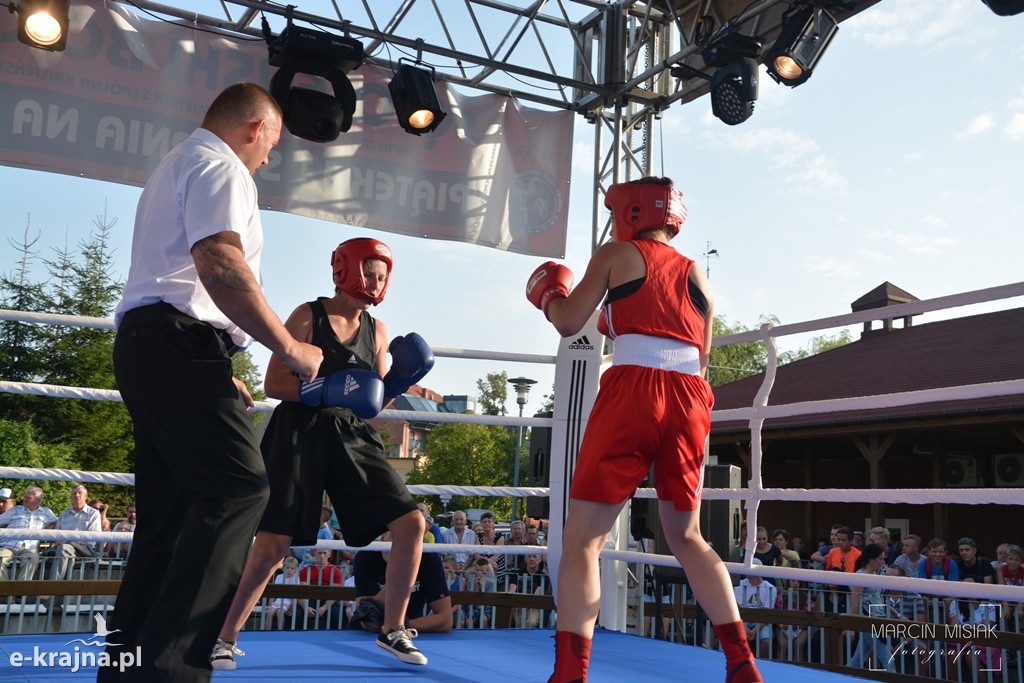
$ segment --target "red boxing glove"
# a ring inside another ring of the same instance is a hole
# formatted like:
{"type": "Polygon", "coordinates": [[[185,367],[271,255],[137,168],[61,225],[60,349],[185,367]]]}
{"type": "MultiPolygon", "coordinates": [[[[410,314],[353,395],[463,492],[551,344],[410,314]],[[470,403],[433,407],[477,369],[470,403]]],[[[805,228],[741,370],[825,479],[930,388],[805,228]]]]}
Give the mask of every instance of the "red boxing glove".
{"type": "Polygon", "coordinates": [[[537,268],[529,278],[526,288],[526,295],[529,301],[544,313],[545,317],[548,317],[548,308],[555,299],[567,297],[573,284],[574,278],[572,271],[565,266],[548,261],[537,268]]]}

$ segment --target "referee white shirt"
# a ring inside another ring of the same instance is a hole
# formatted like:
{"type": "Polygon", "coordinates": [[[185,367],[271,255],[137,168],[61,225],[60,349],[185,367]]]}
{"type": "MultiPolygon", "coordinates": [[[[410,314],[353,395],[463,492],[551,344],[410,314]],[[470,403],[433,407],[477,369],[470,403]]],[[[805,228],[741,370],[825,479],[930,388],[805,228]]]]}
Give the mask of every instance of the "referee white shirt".
{"type": "Polygon", "coordinates": [[[140,198],[136,215],[129,272],[122,298],[115,312],[115,325],[119,325],[126,311],[164,301],[190,316],[227,331],[237,346],[244,348],[252,344],[252,337],[232,322],[214,303],[199,278],[190,250],[196,242],[220,232],[231,231],[240,235],[245,261],[260,284],[260,261],[263,239],[255,182],[245,165],[225,142],[209,130],[199,128],[164,157],[149,179],[140,198]]]}

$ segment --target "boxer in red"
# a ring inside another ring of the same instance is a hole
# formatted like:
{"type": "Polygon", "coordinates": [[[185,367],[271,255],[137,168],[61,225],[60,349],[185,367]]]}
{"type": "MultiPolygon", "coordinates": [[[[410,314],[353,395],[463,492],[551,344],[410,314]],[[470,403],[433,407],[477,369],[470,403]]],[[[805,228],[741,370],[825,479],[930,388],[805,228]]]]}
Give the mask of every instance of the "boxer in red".
{"type": "Polygon", "coordinates": [[[653,464],[661,523],[673,554],[686,569],[691,588],[711,620],[726,653],[727,683],[752,683],[762,681],[747,642],[727,570],[699,533],[699,514],[705,442],[710,429],[711,389],[704,379],[711,347],[713,308],[709,285],[699,267],[669,245],[687,216],[681,195],[667,178],[646,178],[609,187],[605,202],[613,217],[613,241],[596,250],[579,285],[572,290],[573,275],[567,267],[550,262],[539,267],[528,280],[527,296],[564,337],[577,334],[604,299],[599,325],[600,332],[615,340],[614,365],[604,373],[581,447],[571,487],[557,587],[558,622],[555,667],[549,683],[585,682],[591,642],[599,607],[600,593],[598,556],[613,523],[653,464]]]}

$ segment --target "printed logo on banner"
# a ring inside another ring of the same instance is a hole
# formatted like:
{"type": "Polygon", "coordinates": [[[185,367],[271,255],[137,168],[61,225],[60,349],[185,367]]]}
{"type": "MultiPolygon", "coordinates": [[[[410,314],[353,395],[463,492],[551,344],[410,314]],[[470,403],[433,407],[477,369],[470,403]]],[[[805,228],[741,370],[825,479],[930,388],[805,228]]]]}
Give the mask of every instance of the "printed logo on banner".
{"type": "Polygon", "coordinates": [[[529,234],[540,234],[559,224],[565,208],[565,199],[564,194],[553,176],[539,169],[532,169],[518,173],[510,189],[509,215],[511,227],[529,234]]]}

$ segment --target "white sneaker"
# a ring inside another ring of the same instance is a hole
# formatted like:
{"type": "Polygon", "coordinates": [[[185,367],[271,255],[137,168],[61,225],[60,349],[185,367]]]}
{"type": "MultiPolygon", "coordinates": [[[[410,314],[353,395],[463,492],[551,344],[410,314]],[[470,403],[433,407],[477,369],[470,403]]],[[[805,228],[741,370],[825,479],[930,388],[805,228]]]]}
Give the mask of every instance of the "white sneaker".
{"type": "Polygon", "coordinates": [[[233,670],[236,668],[235,655],[244,656],[245,653],[236,647],[234,643],[229,643],[221,639],[218,639],[210,654],[209,658],[211,665],[214,670],[233,670]]]}
{"type": "Polygon", "coordinates": [[[382,632],[376,641],[377,646],[391,653],[402,662],[417,665],[427,665],[428,659],[412,644],[411,639],[418,636],[418,632],[414,629],[410,629],[403,626],[391,631],[386,634],[382,632]]]}

